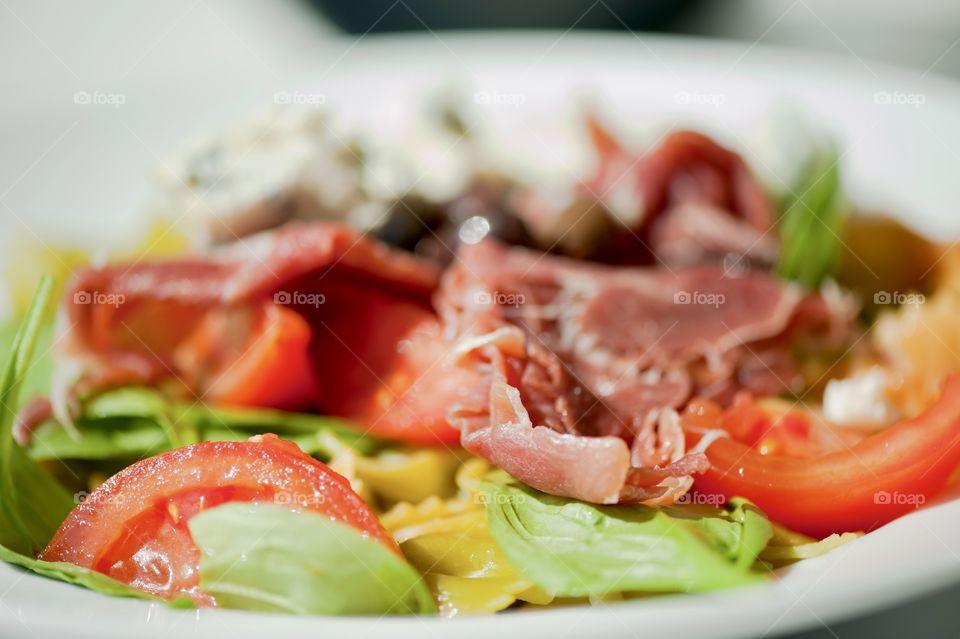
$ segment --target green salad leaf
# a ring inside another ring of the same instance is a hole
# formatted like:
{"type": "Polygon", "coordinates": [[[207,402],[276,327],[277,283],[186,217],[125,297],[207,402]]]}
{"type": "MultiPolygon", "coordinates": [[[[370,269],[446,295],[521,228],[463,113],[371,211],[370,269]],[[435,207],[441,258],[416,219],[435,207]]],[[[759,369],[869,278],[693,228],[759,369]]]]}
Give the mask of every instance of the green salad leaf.
{"type": "Polygon", "coordinates": [[[436,611],[433,599],[420,577],[412,567],[380,543],[365,536],[352,527],[311,512],[295,512],[273,504],[231,503],[202,512],[188,522],[191,534],[201,551],[201,588],[215,597],[219,605],[224,607],[306,614],[428,614],[436,611]]]}
{"type": "Polygon", "coordinates": [[[523,485],[487,483],[481,486],[491,532],[498,546],[517,569],[551,595],[569,597],[601,597],[618,592],[679,592],[708,590],[751,583],[762,578],[751,567],[773,532],[766,518],[746,502],[735,504],[732,512],[719,509],[706,512],[678,507],[659,509],[643,506],[600,506],[544,494],[523,485]]]}
{"type": "Polygon", "coordinates": [[[783,205],[779,226],[781,246],[777,271],[784,278],[797,281],[811,288],[816,288],[826,278],[834,274],[839,266],[842,245],[840,237],[848,208],[842,192],[839,173],[839,161],[836,146],[820,146],[813,152],[792,191],[783,205]]]}
{"type": "Polygon", "coordinates": [[[261,408],[236,408],[212,407],[198,403],[190,405],[178,405],[174,410],[187,421],[196,425],[203,439],[244,439],[252,435],[271,432],[297,443],[308,453],[328,458],[333,454],[324,443],[324,434],[329,434],[363,454],[371,454],[384,446],[383,440],[364,434],[357,424],[338,417],[291,412],[261,408]]]}
{"type": "Polygon", "coordinates": [[[149,419],[128,417],[113,419],[96,419],[82,418],[75,423],[75,433],[53,421],[46,422],[35,429],[30,437],[29,453],[32,458],[38,461],[67,460],[86,460],[97,461],[117,459],[138,459],[148,457],[177,447],[165,430],[149,419]]]}
{"type": "Polygon", "coordinates": [[[107,391],[87,400],[72,429],[53,421],[44,422],[33,432],[29,452],[35,460],[80,460],[139,459],[204,440],[242,440],[256,434],[271,432],[296,443],[307,453],[326,459],[333,456],[326,441],[329,435],[364,454],[374,452],[383,444],[375,438],[364,435],[356,425],[340,418],[257,408],[228,408],[212,407],[199,403],[190,404],[171,402],[157,390],[143,387],[125,387],[107,391]]]}
{"type": "Polygon", "coordinates": [[[773,538],[773,527],[764,514],[748,501],[742,498],[734,498],[730,500],[727,509],[706,505],[674,505],[661,507],[662,511],[671,517],[684,520],[688,524],[700,529],[705,539],[738,567],[745,570],[751,567],[773,538]]]}
{"type": "MultiPolygon", "coordinates": [[[[0,546],[0,560],[26,569],[39,575],[83,587],[106,595],[141,599],[153,601],[160,601],[154,596],[131,587],[104,574],[79,566],[64,562],[51,562],[32,558],[15,552],[0,546]]],[[[162,602],[175,608],[191,608],[196,605],[185,596],[162,602]]]]}
{"type": "MultiPolygon", "coordinates": [[[[28,399],[33,397],[46,395],[49,391],[53,375],[53,359],[51,353],[51,348],[53,332],[52,322],[43,322],[38,328],[34,341],[33,358],[30,365],[24,375],[20,389],[20,396],[28,399]]],[[[0,328],[0,362],[8,362],[12,354],[17,335],[22,325],[22,321],[6,321],[0,328]]]]}
{"type": "Polygon", "coordinates": [[[43,328],[52,292],[52,279],[44,278],[22,325],[15,337],[9,358],[0,378],[0,544],[15,552],[31,555],[44,547],[74,505],[71,494],[38,466],[14,440],[13,429],[21,387],[30,369],[31,357],[39,334],[43,328]]]}

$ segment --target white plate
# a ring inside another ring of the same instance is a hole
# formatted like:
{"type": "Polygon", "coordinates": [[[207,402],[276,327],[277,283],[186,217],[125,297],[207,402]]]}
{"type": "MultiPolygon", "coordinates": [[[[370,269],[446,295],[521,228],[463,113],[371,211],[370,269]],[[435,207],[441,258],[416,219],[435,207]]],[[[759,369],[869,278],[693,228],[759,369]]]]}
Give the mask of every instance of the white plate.
{"type": "MultiPolygon", "coordinates": [[[[29,223],[57,230],[63,236],[114,237],[145,190],[140,174],[178,138],[214,123],[216,111],[228,118],[270,102],[274,90],[322,91],[328,105],[386,138],[409,139],[413,128],[410,108],[453,82],[469,100],[479,95],[476,106],[485,140],[494,141],[499,161],[528,176],[561,177],[584,171],[584,158],[572,128],[580,98],[602,96],[601,107],[628,137],[642,140],[679,123],[703,127],[738,149],[765,171],[781,171],[758,128],[779,105],[798,105],[838,134],[844,151],[842,164],[850,192],[859,203],[895,211],[917,227],[947,237],[960,237],[955,195],[960,143],[960,88],[943,79],[856,60],[841,60],[762,46],[645,36],[572,34],[442,35],[366,38],[357,47],[331,53],[344,58],[322,74],[308,68],[288,69],[275,83],[244,91],[242,102],[224,103],[223,87],[183,86],[168,77],[166,92],[134,83],[124,88],[128,102],[117,112],[87,111],[79,118],[74,104],[47,109],[4,131],[13,148],[36,150],[74,119],[80,133],[62,142],[66,160],[26,172],[13,195],[12,209],[36,211],[29,223]],[[85,153],[94,139],[111,153],[85,153]],[[190,108],[183,105],[183,92],[191,94],[190,108]]],[[[830,623],[881,608],[960,581],[960,505],[960,501],[928,506],[824,557],[801,563],[766,585],[714,594],[659,597],[626,603],[455,619],[402,619],[302,618],[216,610],[180,611],[138,601],[113,599],[0,565],[0,632],[3,636],[146,637],[177,636],[228,637],[307,636],[507,638],[548,635],[560,637],[721,637],[781,633],[830,623]]],[[[0,161],[14,169],[9,152],[0,161]]],[[[4,230],[19,224],[6,216],[4,230]]],[[[425,183],[431,179],[427,157],[425,183]]]]}

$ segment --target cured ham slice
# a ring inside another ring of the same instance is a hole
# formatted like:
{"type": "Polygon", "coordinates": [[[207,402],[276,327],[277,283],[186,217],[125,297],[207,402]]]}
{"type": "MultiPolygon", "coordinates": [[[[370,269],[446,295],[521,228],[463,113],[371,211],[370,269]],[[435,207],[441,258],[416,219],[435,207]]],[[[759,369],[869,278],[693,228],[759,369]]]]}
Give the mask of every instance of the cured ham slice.
{"type": "Polygon", "coordinates": [[[679,204],[692,202],[709,204],[745,221],[754,228],[764,230],[770,228],[774,219],[773,206],[746,164],[738,154],[718,144],[709,137],[694,131],[682,130],[671,133],[656,147],[642,156],[633,174],[643,208],[643,220],[650,223],[657,214],[679,204]]]}
{"type": "Polygon", "coordinates": [[[91,269],[76,275],[61,310],[60,370],[74,373],[60,381],[55,403],[64,419],[68,397],[106,386],[133,382],[162,384],[209,402],[320,411],[352,418],[374,432],[404,440],[430,442],[456,440],[457,434],[446,424],[443,391],[457,399],[459,370],[445,370],[446,343],[438,339],[440,324],[429,303],[439,275],[436,265],[370,240],[350,228],[332,222],[288,226],[212,251],[203,257],[91,269]]]}
{"type": "MultiPolygon", "coordinates": [[[[548,256],[487,241],[462,248],[453,267],[446,272],[437,302],[444,320],[457,336],[456,354],[462,367],[478,372],[475,393],[451,410],[450,421],[461,429],[461,444],[542,491],[602,503],[623,501],[672,502],[691,486],[691,474],[704,468],[706,460],[699,450],[686,451],[676,411],[694,394],[715,396],[741,388],[741,368],[752,366],[788,332],[816,334],[827,329],[826,317],[807,311],[806,297],[798,290],[760,271],[727,272],[718,264],[674,269],[609,267],[548,256]]],[[[783,391],[793,379],[789,371],[778,377],[783,391]]]]}
{"type": "Polygon", "coordinates": [[[766,229],[759,229],[745,221],[732,216],[726,211],[709,204],[695,203],[685,203],[674,206],[652,224],[649,243],[660,262],[668,264],[695,264],[721,260],[734,256],[728,263],[736,268],[743,264],[769,266],[775,263],[778,253],[777,237],[766,229]]]}
{"type": "Polygon", "coordinates": [[[597,171],[571,196],[559,199],[556,193],[538,196],[536,190],[518,199],[523,217],[542,235],[553,238],[553,244],[563,249],[584,243],[571,235],[590,234],[590,249],[573,252],[579,257],[613,264],[702,263],[732,256],[765,265],[775,261],[778,246],[772,230],[775,218],[775,208],[741,156],[699,133],[681,129],[671,133],[641,155],[627,150],[593,117],[586,122],[598,159],[597,171]],[[553,201],[574,201],[568,211],[554,211],[553,201]]]}

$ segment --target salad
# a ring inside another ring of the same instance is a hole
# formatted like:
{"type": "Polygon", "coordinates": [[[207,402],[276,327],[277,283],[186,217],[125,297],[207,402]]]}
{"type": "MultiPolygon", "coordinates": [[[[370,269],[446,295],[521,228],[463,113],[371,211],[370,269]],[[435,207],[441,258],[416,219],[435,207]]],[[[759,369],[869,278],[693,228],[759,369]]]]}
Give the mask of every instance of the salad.
{"type": "MultiPolygon", "coordinates": [[[[108,595],[165,601],[168,605],[336,615],[410,614],[451,616],[730,588],[775,579],[780,567],[828,552],[928,503],[950,484],[960,464],[960,258],[885,216],[858,211],[843,195],[836,144],[818,140],[798,165],[793,184],[771,189],[739,154],[699,131],[669,131],[647,148],[631,149],[591,114],[583,124],[594,161],[590,176],[560,184],[532,183],[490,168],[477,144],[468,144],[448,192],[387,194],[371,181],[370,165],[391,162],[402,172],[404,157],[378,158],[315,114],[285,114],[200,142],[164,167],[155,201],[177,219],[135,252],[105,261],[63,251],[1,337],[5,365],[0,382],[0,560],[108,595]]],[[[444,130],[466,135],[461,114],[446,113],[444,130]]]]}

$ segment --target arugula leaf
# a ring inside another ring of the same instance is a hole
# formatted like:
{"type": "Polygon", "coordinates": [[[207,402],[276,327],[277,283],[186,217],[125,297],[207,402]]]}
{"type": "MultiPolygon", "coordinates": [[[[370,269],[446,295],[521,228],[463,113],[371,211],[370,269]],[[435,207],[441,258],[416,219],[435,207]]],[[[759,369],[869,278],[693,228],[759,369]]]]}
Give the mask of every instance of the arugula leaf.
{"type": "Polygon", "coordinates": [[[72,495],[39,467],[14,440],[12,432],[18,406],[19,393],[30,367],[31,356],[45,317],[52,293],[52,279],[48,277],[42,280],[38,292],[14,341],[10,357],[0,377],[0,544],[16,552],[32,555],[46,544],[74,505],[72,495]]]}
{"type": "Polygon", "coordinates": [[[771,535],[769,522],[755,510],[745,504],[738,506],[733,513],[706,515],[691,511],[656,509],[644,506],[599,506],[544,494],[524,486],[487,483],[481,486],[491,532],[498,546],[516,568],[551,595],[569,597],[599,597],[618,592],[661,592],[698,591],[742,585],[762,578],[751,569],[757,554],[771,535]]]}
{"type": "MultiPolygon", "coordinates": [[[[53,361],[50,351],[52,340],[53,330],[50,322],[45,322],[39,329],[35,338],[34,357],[23,379],[20,392],[22,397],[30,398],[36,396],[46,395],[49,391],[53,375],[53,361]]],[[[13,347],[21,325],[21,321],[9,321],[0,326],[0,362],[8,362],[13,352],[13,347]]]]}
{"type": "Polygon", "coordinates": [[[56,422],[46,422],[35,429],[30,436],[29,455],[36,461],[69,460],[87,460],[98,461],[118,459],[139,459],[155,455],[177,447],[166,432],[152,420],[134,417],[105,419],[80,419],[74,424],[79,437],[56,422]]]}
{"type": "Polygon", "coordinates": [[[153,389],[133,387],[113,389],[93,397],[84,404],[82,414],[75,420],[74,428],[68,429],[54,421],[48,421],[36,428],[31,436],[29,450],[30,456],[38,460],[102,460],[143,458],[198,441],[198,436],[190,423],[176,423],[167,401],[153,389]]]}
{"type": "Polygon", "coordinates": [[[215,430],[236,432],[235,439],[271,431],[279,436],[301,442],[314,451],[328,453],[317,438],[318,433],[327,432],[362,454],[369,454],[384,446],[384,441],[364,434],[356,424],[342,418],[259,408],[236,408],[212,407],[197,403],[190,405],[180,405],[174,409],[188,421],[196,424],[201,432],[215,430]]]}
{"type": "Polygon", "coordinates": [[[121,387],[93,396],[84,404],[82,418],[89,421],[131,418],[139,418],[153,422],[162,430],[174,448],[197,442],[197,433],[191,424],[182,422],[178,417],[177,412],[164,396],[156,390],[145,387],[121,387]]]}
{"type": "Polygon", "coordinates": [[[812,154],[801,176],[784,205],[779,228],[781,244],[779,262],[776,270],[784,278],[798,281],[810,288],[815,288],[826,278],[835,273],[839,265],[842,244],[840,237],[848,209],[841,188],[839,173],[839,159],[834,145],[820,147],[812,154]]]}
{"type": "Polygon", "coordinates": [[[432,597],[420,577],[412,567],[380,543],[366,537],[356,529],[318,514],[305,511],[295,512],[273,504],[231,503],[202,512],[191,519],[188,524],[192,536],[201,552],[200,570],[202,590],[214,596],[222,607],[306,614],[423,614],[437,611],[432,597]]]}
{"type": "Polygon", "coordinates": [[[36,429],[31,439],[30,454],[36,460],[97,460],[143,458],[204,440],[243,440],[254,434],[273,432],[298,444],[306,452],[328,460],[332,456],[323,434],[331,434],[344,443],[365,454],[375,451],[382,445],[379,440],[363,434],[356,425],[340,418],[256,408],[214,408],[199,403],[189,404],[171,402],[155,389],[140,387],[125,387],[105,392],[88,400],[73,429],[69,430],[55,422],[46,422],[36,429]]]}

